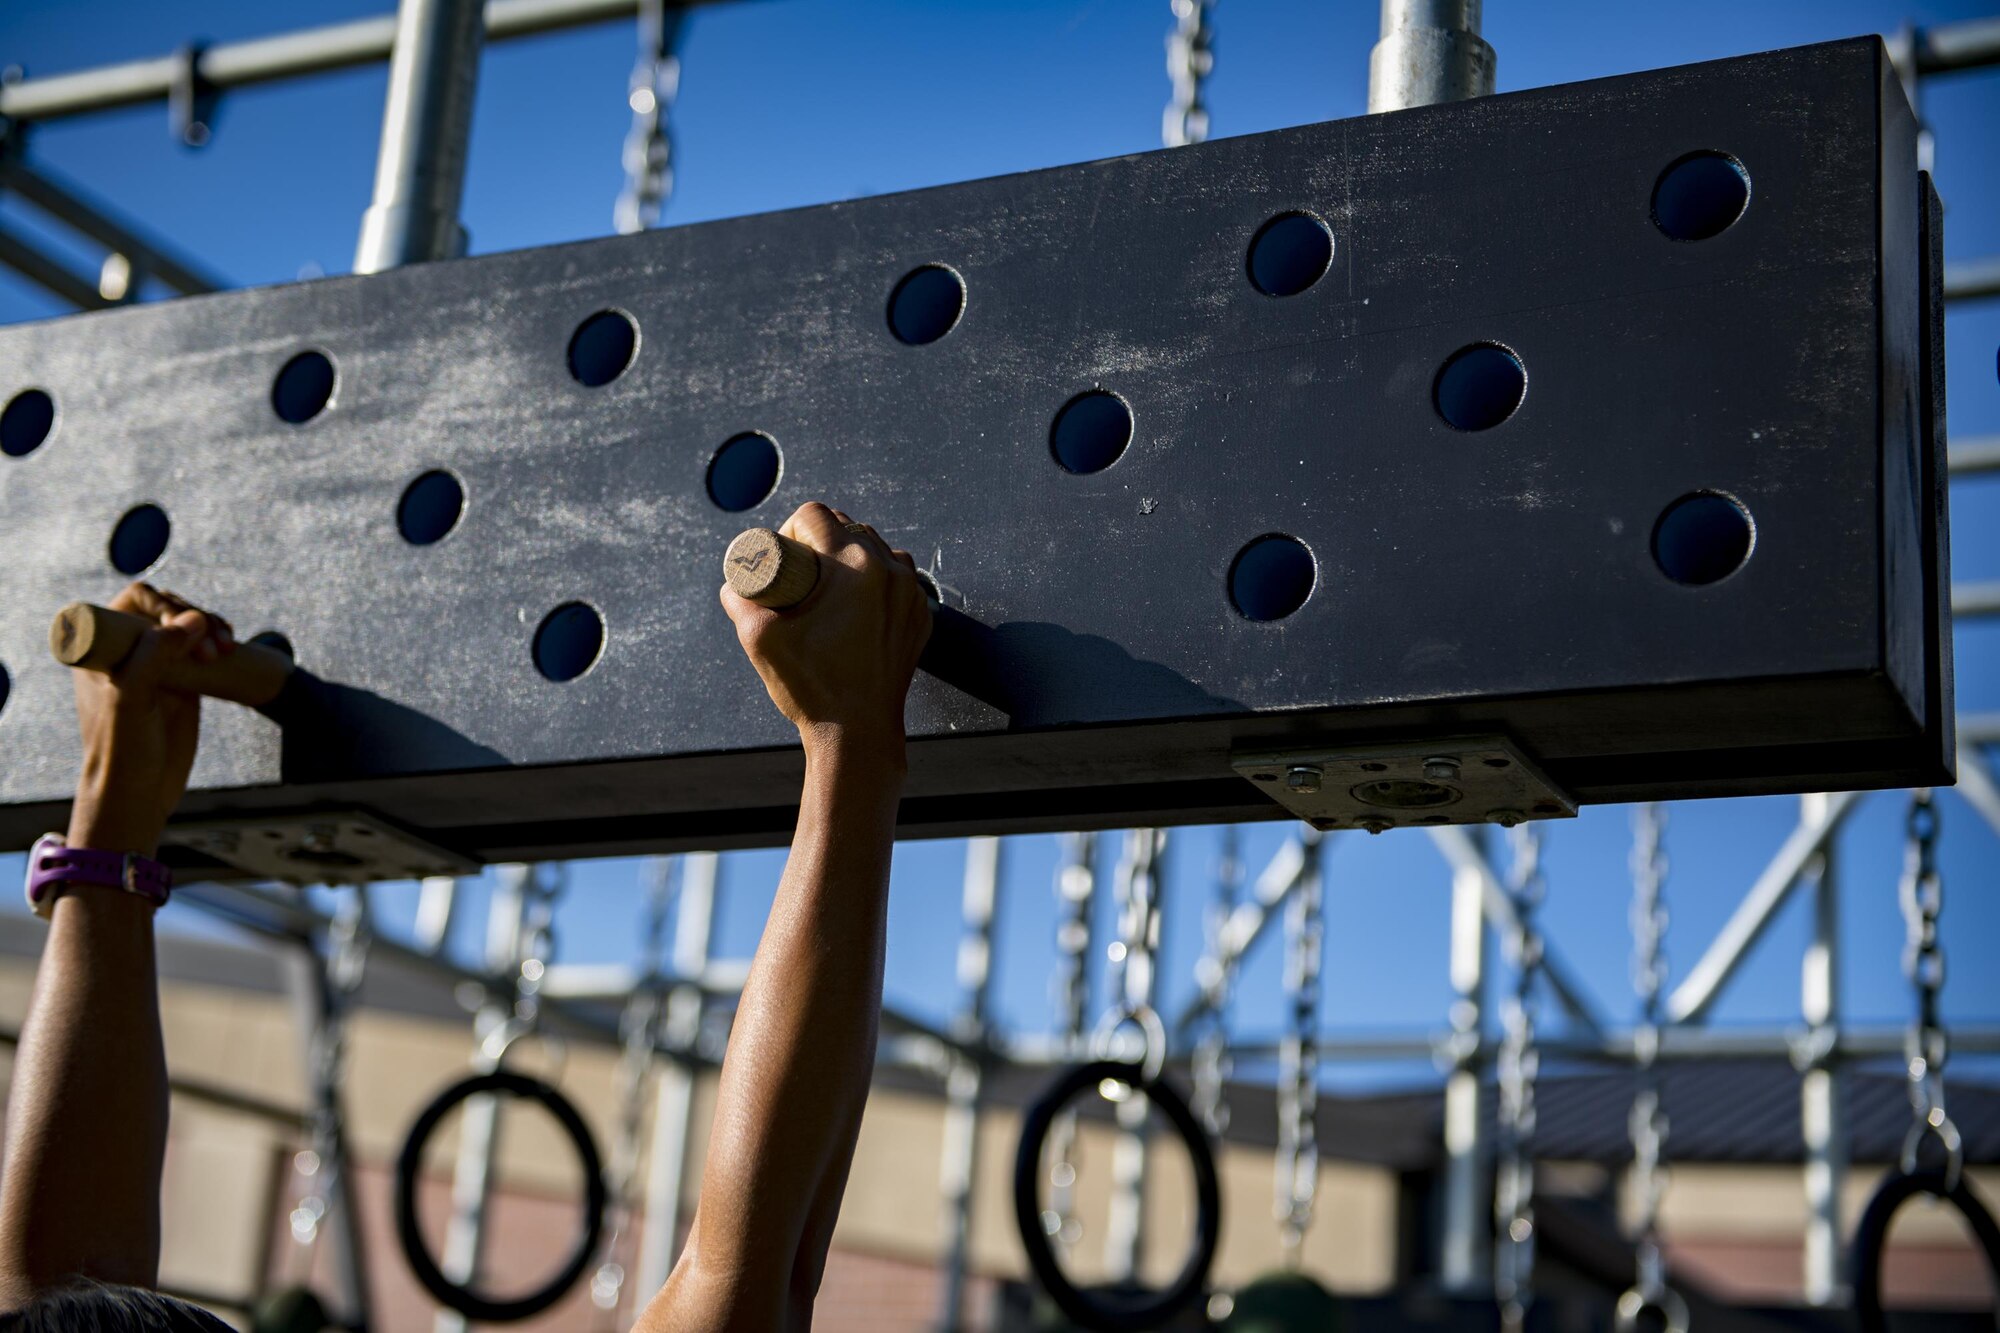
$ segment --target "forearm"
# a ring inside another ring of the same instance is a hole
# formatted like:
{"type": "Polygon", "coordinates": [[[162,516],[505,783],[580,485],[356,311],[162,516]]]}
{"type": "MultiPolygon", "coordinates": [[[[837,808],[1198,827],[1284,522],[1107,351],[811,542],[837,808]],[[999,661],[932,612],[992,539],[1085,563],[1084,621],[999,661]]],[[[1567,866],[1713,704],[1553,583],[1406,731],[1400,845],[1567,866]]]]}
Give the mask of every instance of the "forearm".
{"type": "Polygon", "coordinates": [[[881,992],[889,862],[903,767],[899,740],[894,746],[810,745],[800,817],[784,875],[739,1004],[723,1069],[699,1205],[683,1261],[640,1329],[720,1317],[773,1326],[808,1308],[823,1263],[872,1074],[881,992]]]}
{"type": "MultiPolygon", "coordinates": [[[[0,1181],[0,1303],[17,1304],[42,1288],[79,1273],[106,1281],[149,1285],[155,1280],[160,1239],[159,1190],[167,1121],[166,1073],[157,1006],[152,908],[134,895],[83,887],[56,900],[16,1061],[8,1105],[5,1171],[0,1181]]],[[[157,835],[146,822],[81,797],[68,833],[70,845],[151,855],[157,835]]]]}

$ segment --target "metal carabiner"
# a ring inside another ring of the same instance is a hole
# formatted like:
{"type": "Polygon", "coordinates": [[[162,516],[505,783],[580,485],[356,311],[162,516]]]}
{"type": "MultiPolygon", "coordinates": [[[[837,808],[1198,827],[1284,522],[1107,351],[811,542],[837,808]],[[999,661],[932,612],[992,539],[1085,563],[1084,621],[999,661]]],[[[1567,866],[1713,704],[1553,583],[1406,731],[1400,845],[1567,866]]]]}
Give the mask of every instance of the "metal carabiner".
{"type": "Polygon", "coordinates": [[[1945,1152],[1944,1175],[1946,1192],[1957,1189],[1962,1176],[1964,1161],[1962,1138],[1955,1124],[1941,1107],[1933,1107],[1926,1116],[1912,1124],[1904,1139],[1899,1159],[1899,1170],[1906,1176],[1915,1176],[1919,1171],[1918,1156],[1922,1142],[1929,1134],[1937,1137],[1945,1152]]]}
{"type": "Polygon", "coordinates": [[[1157,1011],[1147,1004],[1129,1004],[1107,1011],[1094,1030],[1091,1039],[1091,1052],[1094,1059],[1112,1060],[1125,1058],[1116,1049],[1118,1032],[1129,1023],[1138,1026],[1143,1044],[1139,1060],[1142,1078],[1148,1083],[1156,1081],[1163,1071],[1167,1053],[1167,1037],[1163,1021],[1157,1011]]]}
{"type": "Polygon", "coordinates": [[[1670,1287],[1663,1287],[1657,1295],[1648,1297],[1635,1287],[1621,1293],[1616,1306],[1615,1327],[1618,1333],[1639,1333],[1641,1317],[1649,1311],[1657,1313],[1662,1321],[1657,1333],[1687,1333],[1690,1321],[1689,1310],[1683,1298],[1670,1287]]]}

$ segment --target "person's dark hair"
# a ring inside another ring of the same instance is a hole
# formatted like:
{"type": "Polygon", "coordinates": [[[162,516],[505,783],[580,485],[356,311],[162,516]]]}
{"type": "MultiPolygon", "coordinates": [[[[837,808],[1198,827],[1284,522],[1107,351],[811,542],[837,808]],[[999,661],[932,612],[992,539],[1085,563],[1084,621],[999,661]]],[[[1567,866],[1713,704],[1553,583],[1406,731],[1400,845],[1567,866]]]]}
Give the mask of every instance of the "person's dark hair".
{"type": "Polygon", "coordinates": [[[209,1312],[153,1291],[132,1287],[80,1281],[43,1291],[19,1310],[0,1314],[0,1333],[234,1333],[230,1326],[209,1312]]]}

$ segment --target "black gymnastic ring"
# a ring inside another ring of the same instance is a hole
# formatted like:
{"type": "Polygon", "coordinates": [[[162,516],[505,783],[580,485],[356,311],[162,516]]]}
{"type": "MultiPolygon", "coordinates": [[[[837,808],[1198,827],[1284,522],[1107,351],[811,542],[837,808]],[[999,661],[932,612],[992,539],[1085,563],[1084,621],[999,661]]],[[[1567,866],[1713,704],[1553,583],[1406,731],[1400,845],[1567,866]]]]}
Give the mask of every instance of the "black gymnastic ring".
{"type": "Polygon", "coordinates": [[[1014,1168],[1014,1203],[1017,1225],[1029,1263],[1040,1285],[1068,1318],[1089,1329],[1112,1333],[1156,1328],[1203,1295],[1219,1240],[1221,1209],[1217,1171],[1207,1136],[1180,1094],[1160,1077],[1147,1081],[1140,1065],[1102,1059],[1068,1069],[1031,1104],[1022,1123],[1014,1168]],[[1194,1233],[1188,1256],[1173,1283],[1158,1292],[1132,1296],[1076,1287],[1064,1272],[1042,1224],[1039,1191],[1043,1145],[1059,1113],[1078,1093],[1111,1079],[1141,1091],[1172,1125],[1188,1149],[1193,1168],[1197,1207],[1194,1233]]]}
{"type": "Polygon", "coordinates": [[[469,1076],[446,1087],[425,1106],[412,1125],[397,1161],[395,1202],[398,1239],[405,1258],[416,1278],[439,1303],[472,1319],[487,1322],[512,1322],[532,1317],[556,1303],[572,1288],[596,1256],[608,1198],[600,1156],[590,1130],[572,1103],[554,1086],[525,1074],[505,1070],[469,1076]],[[418,1221],[417,1194],[424,1149],[446,1114],[471,1097],[495,1092],[537,1102],[551,1114],[574,1146],[585,1177],[584,1228],[566,1264],[542,1287],[517,1298],[494,1299],[455,1283],[443,1273],[426,1248],[418,1221]]]}
{"type": "Polygon", "coordinates": [[[2000,1290],[2000,1225],[1972,1190],[1963,1170],[1956,1183],[1948,1188],[1948,1173],[1940,1168],[1908,1173],[1893,1170],[1881,1183],[1871,1197],[1855,1235],[1852,1262],[1854,1304],[1862,1333],[1884,1333],[1888,1327],[1881,1301],[1881,1264],[1891,1220],[1900,1207],[1919,1193],[1950,1201],[1966,1220],[1985,1255],[1996,1290],[2000,1290]]]}

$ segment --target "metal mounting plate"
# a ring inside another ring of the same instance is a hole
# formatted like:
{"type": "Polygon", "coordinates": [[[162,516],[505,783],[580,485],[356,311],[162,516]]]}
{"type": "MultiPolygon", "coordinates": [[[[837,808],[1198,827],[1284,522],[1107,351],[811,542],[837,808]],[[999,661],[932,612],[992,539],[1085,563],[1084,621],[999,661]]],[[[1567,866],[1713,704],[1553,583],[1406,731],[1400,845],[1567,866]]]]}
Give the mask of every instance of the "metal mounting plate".
{"type": "Polygon", "coordinates": [[[163,841],[215,859],[251,876],[295,884],[349,884],[477,872],[478,862],[444,849],[367,812],[350,810],[172,824],[163,834],[163,841]]]}
{"type": "Polygon", "coordinates": [[[1377,833],[1393,828],[1488,823],[1510,826],[1532,819],[1575,817],[1577,803],[1504,737],[1482,736],[1233,756],[1232,767],[1283,806],[1320,830],[1358,828],[1377,833]]]}

